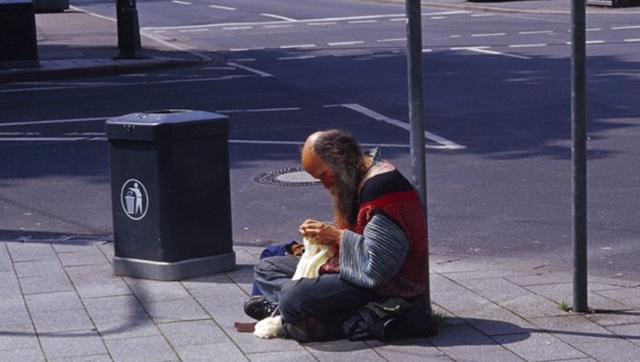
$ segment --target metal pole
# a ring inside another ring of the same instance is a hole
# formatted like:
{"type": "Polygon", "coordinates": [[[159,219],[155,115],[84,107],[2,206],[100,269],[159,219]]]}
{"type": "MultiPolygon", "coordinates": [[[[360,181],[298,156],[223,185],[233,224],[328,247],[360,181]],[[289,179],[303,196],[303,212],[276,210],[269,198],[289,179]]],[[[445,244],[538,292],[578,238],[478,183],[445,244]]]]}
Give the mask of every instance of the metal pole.
{"type": "MultiPolygon", "coordinates": [[[[428,223],[427,208],[426,172],[424,127],[423,106],[422,46],[421,4],[419,0],[406,0],[407,24],[407,47],[409,102],[410,139],[411,151],[410,157],[413,174],[413,182],[416,187],[425,211],[425,222],[428,223]]],[[[427,253],[426,262],[426,278],[425,291],[427,310],[431,313],[429,278],[429,256],[427,253]]]]}
{"type": "Polygon", "coordinates": [[[585,68],[586,50],[586,31],[585,0],[572,0],[572,60],[571,64],[572,72],[572,165],[573,219],[574,276],[573,281],[573,311],[578,312],[588,312],[587,297],[587,219],[586,132],[585,100],[586,96],[586,72],[585,68]]]}
{"type": "Polygon", "coordinates": [[[139,25],[136,4],[136,0],[116,0],[118,47],[120,52],[117,58],[135,58],[140,57],[136,53],[140,51],[141,47],[141,43],[139,25]]]}

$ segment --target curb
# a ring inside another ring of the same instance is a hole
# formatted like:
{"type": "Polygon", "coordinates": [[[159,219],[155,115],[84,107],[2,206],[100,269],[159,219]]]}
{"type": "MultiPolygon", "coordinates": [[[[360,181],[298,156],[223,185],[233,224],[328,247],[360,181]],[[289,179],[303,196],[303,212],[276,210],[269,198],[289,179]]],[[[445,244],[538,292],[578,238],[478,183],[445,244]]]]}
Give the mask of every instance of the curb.
{"type": "Polygon", "coordinates": [[[46,60],[40,62],[40,68],[22,68],[16,69],[0,70],[0,83],[53,80],[86,77],[125,74],[145,70],[153,70],[170,69],[186,67],[208,63],[204,60],[172,58],[152,58],[132,60],[94,59],[82,59],[46,60]],[[66,64],[59,64],[62,62],[66,64]]]}
{"type": "MultiPolygon", "coordinates": [[[[477,3],[459,4],[448,4],[440,2],[430,1],[421,1],[421,5],[436,8],[466,10],[474,10],[490,12],[512,14],[516,13],[525,14],[550,15],[571,15],[571,10],[538,9],[522,9],[501,7],[481,5],[477,5],[477,3]]],[[[587,14],[613,15],[630,14],[640,14],[640,10],[631,10],[611,9],[599,6],[587,6],[586,11],[587,14]]],[[[370,1],[380,3],[400,3],[404,4],[407,0],[368,0],[370,1]]]]}

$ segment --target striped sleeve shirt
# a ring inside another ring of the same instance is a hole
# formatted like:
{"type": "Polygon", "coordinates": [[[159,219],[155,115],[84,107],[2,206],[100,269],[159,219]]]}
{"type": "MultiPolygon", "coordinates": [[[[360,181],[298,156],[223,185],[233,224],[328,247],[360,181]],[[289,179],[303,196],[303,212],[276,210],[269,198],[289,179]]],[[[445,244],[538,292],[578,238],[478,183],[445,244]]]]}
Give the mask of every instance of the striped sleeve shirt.
{"type": "Polygon", "coordinates": [[[340,247],[340,278],[355,285],[366,288],[374,288],[381,287],[393,277],[400,269],[408,252],[409,243],[402,229],[394,222],[386,216],[379,214],[375,214],[364,228],[362,236],[346,229],[342,237],[340,247]]]}

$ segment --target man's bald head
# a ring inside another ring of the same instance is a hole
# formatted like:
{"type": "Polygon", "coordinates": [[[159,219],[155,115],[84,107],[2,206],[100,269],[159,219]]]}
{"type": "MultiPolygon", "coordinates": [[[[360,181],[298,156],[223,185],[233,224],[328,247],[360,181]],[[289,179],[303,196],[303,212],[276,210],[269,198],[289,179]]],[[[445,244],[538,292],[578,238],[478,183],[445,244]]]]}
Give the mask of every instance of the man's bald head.
{"type": "Polygon", "coordinates": [[[316,132],[308,137],[303,147],[301,159],[302,168],[314,177],[320,180],[333,196],[337,214],[348,224],[353,224],[355,220],[355,210],[358,194],[358,187],[364,173],[364,159],[359,145],[353,136],[347,132],[334,129],[316,132]]]}

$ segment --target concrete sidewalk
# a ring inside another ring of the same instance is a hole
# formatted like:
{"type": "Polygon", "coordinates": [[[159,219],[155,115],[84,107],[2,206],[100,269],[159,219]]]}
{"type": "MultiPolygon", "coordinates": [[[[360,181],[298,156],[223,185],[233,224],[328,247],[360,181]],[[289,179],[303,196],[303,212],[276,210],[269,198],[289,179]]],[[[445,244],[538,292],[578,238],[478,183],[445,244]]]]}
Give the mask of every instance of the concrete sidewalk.
{"type": "Polygon", "coordinates": [[[590,277],[589,305],[598,313],[583,315],[570,313],[561,309],[561,302],[571,303],[571,274],[567,271],[540,265],[514,265],[508,260],[464,258],[435,255],[431,257],[431,296],[435,311],[447,318],[436,337],[394,343],[337,341],[302,345],[290,340],[261,340],[250,334],[237,333],[232,325],[237,321],[250,321],[242,312],[242,302],[248,296],[252,280],[252,268],[261,250],[257,247],[236,246],[238,268],[232,272],[177,282],[163,282],[114,277],[110,261],[113,255],[112,243],[104,240],[66,239],[0,243],[0,361],[196,361],[383,361],[544,361],[559,360],[592,361],[640,361],[640,283],[590,277]]]}
{"type": "Polygon", "coordinates": [[[114,59],[119,53],[117,45],[117,23],[112,19],[85,12],[77,8],[73,8],[61,13],[50,13],[36,14],[36,21],[40,67],[30,68],[0,69],[0,82],[29,81],[36,81],[89,76],[110,75],[156,69],[164,69],[203,63],[211,59],[182,45],[170,43],[142,34],[141,39],[143,50],[140,59],[114,59]]]}

